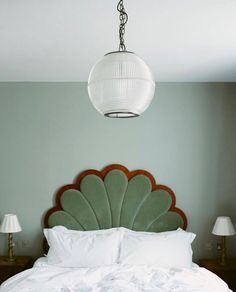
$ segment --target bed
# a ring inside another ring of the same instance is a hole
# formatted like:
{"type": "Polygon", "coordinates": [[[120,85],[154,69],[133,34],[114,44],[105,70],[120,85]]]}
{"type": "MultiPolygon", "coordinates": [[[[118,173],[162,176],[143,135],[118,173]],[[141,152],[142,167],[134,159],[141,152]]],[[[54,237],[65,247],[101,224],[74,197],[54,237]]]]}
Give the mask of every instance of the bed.
{"type": "Polygon", "coordinates": [[[130,291],[191,292],[204,291],[225,292],[230,291],[227,285],[216,275],[192,263],[192,253],[191,244],[196,234],[185,231],[187,227],[187,218],[183,211],[176,207],[176,200],[174,192],[167,186],[157,184],[153,176],[145,170],[130,171],[122,165],[112,164],[101,171],[95,170],[88,170],[81,173],[72,184],[64,186],[57,191],[55,198],[55,206],[48,210],[44,219],[44,234],[47,240],[43,246],[47,256],[39,258],[35,263],[33,268],[16,275],[5,282],[0,288],[1,292],[51,292],[108,291],[130,291]]]}

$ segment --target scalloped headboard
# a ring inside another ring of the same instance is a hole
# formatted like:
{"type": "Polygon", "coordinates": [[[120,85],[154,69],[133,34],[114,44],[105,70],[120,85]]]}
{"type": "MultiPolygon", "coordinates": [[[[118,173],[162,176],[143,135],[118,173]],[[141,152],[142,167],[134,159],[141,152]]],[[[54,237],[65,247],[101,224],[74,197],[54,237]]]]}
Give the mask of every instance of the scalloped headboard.
{"type": "Polygon", "coordinates": [[[60,188],[56,195],[56,205],[47,212],[45,216],[45,227],[52,227],[58,225],[62,225],[70,229],[81,230],[91,230],[104,229],[121,226],[138,231],[148,231],[157,232],[169,230],[174,230],[180,227],[186,230],[187,224],[187,219],[183,211],[175,207],[176,201],[174,193],[169,187],[156,184],[155,180],[149,172],[142,170],[129,171],[126,167],[118,164],[111,164],[101,171],[93,170],[88,170],[81,173],[76,180],[74,184],[67,185],[60,188]]]}

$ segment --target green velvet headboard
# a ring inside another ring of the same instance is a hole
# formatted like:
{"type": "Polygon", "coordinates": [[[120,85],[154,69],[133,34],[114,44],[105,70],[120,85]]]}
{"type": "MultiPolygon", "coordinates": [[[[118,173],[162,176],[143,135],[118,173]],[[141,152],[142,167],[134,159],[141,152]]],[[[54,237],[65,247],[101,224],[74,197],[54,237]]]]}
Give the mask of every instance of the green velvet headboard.
{"type": "Polygon", "coordinates": [[[157,232],[176,229],[179,227],[186,229],[187,225],[187,220],[184,212],[175,207],[176,200],[173,191],[167,186],[156,184],[155,180],[151,174],[144,170],[137,170],[130,172],[126,167],[116,164],[107,166],[103,171],[92,170],[88,170],[81,173],[76,180],[74,184],[66,185],[59,189],[56,195],[56,205],[46,213],[44,223],[46,227],[52,227],[58,225],[62,225],[70,229],[81,230],[91,230],[104,229],[120,226],[139,231],[150,231],[157,232]]]}

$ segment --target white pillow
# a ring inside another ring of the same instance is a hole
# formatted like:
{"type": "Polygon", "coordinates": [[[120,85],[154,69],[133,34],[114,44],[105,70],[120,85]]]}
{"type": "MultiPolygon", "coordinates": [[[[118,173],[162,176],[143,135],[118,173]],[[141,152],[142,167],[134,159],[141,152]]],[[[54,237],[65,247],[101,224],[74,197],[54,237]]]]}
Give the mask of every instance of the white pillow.
{"type": "Polygon", "coordinates": [[[47,257],[48,263],[54,265],[62,267],[94,267],[107,265],[111,265],[116,263],[118,259],[120,240],[120,232],[109,231],[103,232],[91,231],[87,232],[79,231],[66,230],[55,228],[51,229],[44,229],[44,233],[50,247],[48,253],[47,257]]]}
{"type": "Polygon", "coordinates": [[[172,267],[179,268],[190,268],[192,265],[192,251],[191,244],[194,239],[196,235],[192,233],[183,231],[182,229],[177,229],[179,230],[158,233],[132,232],[123,231],[123,236],[121,241],[120,254],[118,262],[122,264],[137,265],[154,265],[154,266],[170,268],[172,267]]]}

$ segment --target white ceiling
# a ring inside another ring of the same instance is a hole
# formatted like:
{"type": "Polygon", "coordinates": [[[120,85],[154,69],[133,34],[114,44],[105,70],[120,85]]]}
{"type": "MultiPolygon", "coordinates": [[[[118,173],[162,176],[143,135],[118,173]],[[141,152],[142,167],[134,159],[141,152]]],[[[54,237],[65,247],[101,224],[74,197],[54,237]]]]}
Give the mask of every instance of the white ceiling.
{"type": "MultiPolygon", "coordinates": [[[[0,81],[86,81],[90,70],[93,64],[106,53],[118,49],[118,14],[116,10],[117,0],[0,0],[0,81]]],[[[236,0],[123,0],[129,16],[125,38],[127,49],[135,52],[147,62],[154,72],[156,81],[236,81],[236,0]]]]}

